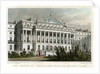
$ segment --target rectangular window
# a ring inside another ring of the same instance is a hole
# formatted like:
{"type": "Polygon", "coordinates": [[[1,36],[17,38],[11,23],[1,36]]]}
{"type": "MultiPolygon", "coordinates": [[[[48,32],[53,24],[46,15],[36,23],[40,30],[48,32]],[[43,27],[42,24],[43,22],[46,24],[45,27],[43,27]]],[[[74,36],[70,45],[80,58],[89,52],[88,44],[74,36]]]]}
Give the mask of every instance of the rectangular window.
{"type": "Polygon", "coordinates": [[[12,32],[9,33],[12,34],[12,32]]]}
{"type": "Polygon", "coordinates": [[[12,27],[12,25],[9,26],[12,27]]]}
{"type": "Polygon", "coordinates": [[[70,38],[70,34],[68,34],[68,38],[70,38]]]}
{"type": "Polygon", "coordinates": [[[74,38],[74,36],[75,35],[71,34],[71,38],[74,38]]]}
{"type": "Polygon", "coordinates": [[[42,41],[44,44],[44,36],[42,36],[42,41]]]}
{"type": "Polygon", "coordinates": [[[12,37],[10,37],[10,41],[12,41],[12,37]]]}

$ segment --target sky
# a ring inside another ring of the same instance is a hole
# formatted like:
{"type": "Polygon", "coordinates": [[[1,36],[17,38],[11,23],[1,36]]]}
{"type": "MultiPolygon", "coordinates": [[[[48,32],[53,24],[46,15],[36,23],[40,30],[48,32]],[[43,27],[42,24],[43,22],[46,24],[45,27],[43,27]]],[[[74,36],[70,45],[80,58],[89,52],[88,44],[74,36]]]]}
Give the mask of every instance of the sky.
{"type": "Polygon", "coordinates": [[[42,19],[46,17],[50,16],[50,14],[56,19],[62,22],[62,21],[66,23],[66,25],[70,25],[79,27],[79,26],[84,28],[85,29],[89,29],[90,31],[91,27],[91,25],[92,19],[91,21],[92,17],[92,11],[91,7],[84,7],[82,8],[9,8],[8,11],[8,22],[18,21],[24,19],[32,18],[33,22],[34,21],[37,19],[42,19]]]}

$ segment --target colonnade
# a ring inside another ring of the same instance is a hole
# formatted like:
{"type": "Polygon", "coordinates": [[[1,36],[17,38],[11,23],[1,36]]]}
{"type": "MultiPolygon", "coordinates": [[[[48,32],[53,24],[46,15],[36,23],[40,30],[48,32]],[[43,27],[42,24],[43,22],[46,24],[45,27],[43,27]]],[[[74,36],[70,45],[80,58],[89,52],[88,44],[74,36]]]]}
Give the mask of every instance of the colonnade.
{"type": "Polygon", "coordinates": [[[73,34],[69,33],[56,32],[42,31],[37,31],[36,36],[37,34],[37,42],[42,43],[49,43],[62,44],[71,44],[71,39],[72,39],[74,38],[70,36],[73,34]]]}
{"type": "Polygon", "coordinates": [[[32,42],[32,30],[23,30],[23,34],[22,34],[23,36],[22,39],[23,37],[22,41],[25,42],[32,42]]]}

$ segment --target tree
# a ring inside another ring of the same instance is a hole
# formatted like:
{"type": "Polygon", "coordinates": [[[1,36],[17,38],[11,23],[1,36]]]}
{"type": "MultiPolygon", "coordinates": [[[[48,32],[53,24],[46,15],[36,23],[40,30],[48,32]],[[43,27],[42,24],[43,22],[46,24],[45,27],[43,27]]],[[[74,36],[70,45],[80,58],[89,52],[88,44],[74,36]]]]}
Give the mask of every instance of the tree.
{"type": "Polygon", "coordinates": [[[79,50],[79,46],[78,45],[75,47],[75,51],[74,49],[72,53],[71,51],[67,53],[64,51],[64,48],[60,48],[59,51],[57,48],[56,54],[57,60],[60,61],[90,61],[91,59],[91,55],[89,51],[87,51],[87,53],[82,52],[84,51],[79,50]]]}
{"type": "Polygon", "coordinates": [[[24,51],[19,54],[23,57],[26,57],[26,52],[24,48],[24,51]]]}

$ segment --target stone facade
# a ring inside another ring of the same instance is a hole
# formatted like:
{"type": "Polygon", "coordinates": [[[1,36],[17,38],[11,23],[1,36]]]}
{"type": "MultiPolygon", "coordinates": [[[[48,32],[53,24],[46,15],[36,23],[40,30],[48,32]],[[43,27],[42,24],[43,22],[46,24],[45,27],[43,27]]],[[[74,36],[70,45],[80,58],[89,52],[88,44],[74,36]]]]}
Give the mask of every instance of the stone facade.
{"type": "Polygon", "coordinates": [[[91,49],[91,32],[90,32],[87,30],[77,29],[79,30],[76,30],[75,34],[76,38],[75,36],[76,40],[75,39],[76,45],[79,45],[79,49],[83,51],[83,50],[86,51],[86,48],[89,52],[91,49]]]}
{"type": "Polygon", "coordinates": [[[15,33],[14,35],[15,31],[14,29],[15,27],[15,23],[9,22],[8,23],[8,51],[11,51],[9,52],[14,51],[14,41],[15,35],[14,37],[15,33]]]}
{"type": "Polygon", "coordinates": [[[37,55],[38,55],[40,51],[41,55],[45,56],[52,55],[56,55],[55,52],[57,47],[59,49],[60,47],[64,48],[66,52],[68,52],[72,49],[74,49],[75,45],[78,40],[77,40],[79,35],[78,34],[77,35],[78,31],[75,31],[75,28],[70,26],[66,26],[66,24],[61,22],[60,22],[53,17],[51,16],[47,17],[47,18],[34,21],[31,20],[31,18],[24,20],[22,20],[18,21],[15,27],[15,40],[14,42],[15,46],[14,45],[15,50],[13,50],[19,53],[23,51],[24,49],[28,52],[26,53],[30,52],[34,52],[36,56],[37,55]]]}

